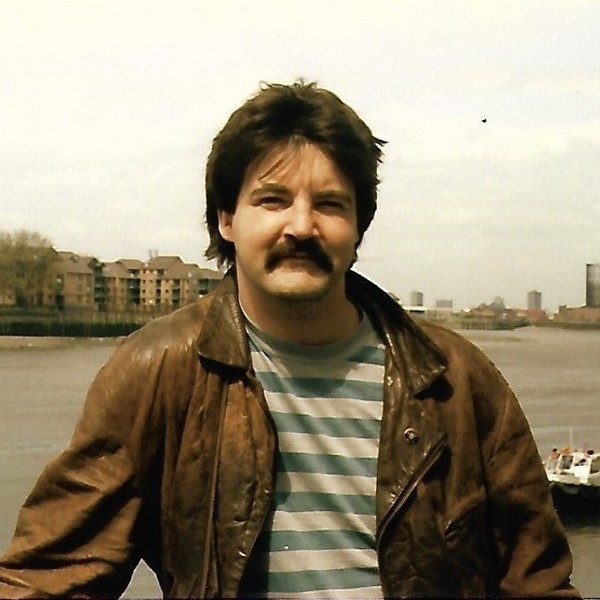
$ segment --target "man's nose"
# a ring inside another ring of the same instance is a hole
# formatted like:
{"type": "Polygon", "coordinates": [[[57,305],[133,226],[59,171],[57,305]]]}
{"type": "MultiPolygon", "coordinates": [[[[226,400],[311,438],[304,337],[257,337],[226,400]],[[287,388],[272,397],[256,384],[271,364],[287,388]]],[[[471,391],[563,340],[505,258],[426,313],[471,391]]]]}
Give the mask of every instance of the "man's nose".
{"type": "Polygon", "coordinates": [[[284,234],[292,236],[298,239],[306,239],[314,236],[316,232],[316,227],[314,211],[311,203],[304,201],[296,201],[290,206],[288,212],[288,218],[284,232],[284,234]]]}

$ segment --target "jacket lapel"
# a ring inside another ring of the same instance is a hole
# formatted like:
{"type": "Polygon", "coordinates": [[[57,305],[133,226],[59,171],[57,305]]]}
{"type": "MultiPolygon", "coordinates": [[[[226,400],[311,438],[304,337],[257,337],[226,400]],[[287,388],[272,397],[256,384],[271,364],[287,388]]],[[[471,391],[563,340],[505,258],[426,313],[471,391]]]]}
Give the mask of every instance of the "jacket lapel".
{"type": "Polygon", "coordinates": [[[386,360],[383,387],[384,406],[381,426],[377,481],[377,520],[379,532],[410,495],[424,474],[435,461],[443,449],[446,435],[428,417],[424,411],[419,395],[431,386],[446,370],[446,358],[442,352],[395,301],[378,287],[359,275],[349,272],[348,277],[348,292],[366,311],[386,346],[386,360]]]}

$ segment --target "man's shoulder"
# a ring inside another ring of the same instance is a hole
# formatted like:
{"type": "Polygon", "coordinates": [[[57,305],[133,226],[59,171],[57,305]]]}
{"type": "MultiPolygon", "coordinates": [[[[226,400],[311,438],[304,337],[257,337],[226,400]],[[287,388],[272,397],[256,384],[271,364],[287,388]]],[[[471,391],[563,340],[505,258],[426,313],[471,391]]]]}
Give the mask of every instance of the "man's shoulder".
{"type": "Polygon", "coordinates": [[[490,363],[489,359],[478,346],[468,339],[460,332],[443,325],[422,319],[418,321],[418,325],[427,336],[441,351],[447,359],[449,363],[459,361],[464,364],[485,364],[490,363]]]}
{"type": "Polygon", "coordinates": [[[441,324],[419,318],[413,319],[429,338],[431,338],[437,345],[452,348],[470,348],[474,345],[460,333],[455,330],[441,324]]]}
{"type": "Polygon", "coordinates": [[[166,315],[155,318],[125,338],[122,344],[131,350],[135,348],[143,348],[146,353],[157,351],[163,352],[165,349],[192,348],[201,332],[206,320],[206,316],[214,298],[209,294],[166,315]]]}
{"type": "Polygon", "coordinates": [[[447,369],[446,373],[451,378],[468,378],[474,390],[491,390],[490,386],[504,388],[508,387],[506,380],[490,357],[475,343],[466,338],[462,333],[434,323],[424,321],[421,326],[426,335],[436,344],[446,358],[447,369]]]}

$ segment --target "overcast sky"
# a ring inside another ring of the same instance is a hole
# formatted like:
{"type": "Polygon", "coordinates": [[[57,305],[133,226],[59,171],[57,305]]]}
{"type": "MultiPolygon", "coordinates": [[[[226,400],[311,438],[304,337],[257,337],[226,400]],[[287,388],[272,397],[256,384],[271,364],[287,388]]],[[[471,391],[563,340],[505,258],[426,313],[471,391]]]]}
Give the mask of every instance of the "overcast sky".
{"type": "Polygon", "coordinates": [[[0,230],[28,229],[47,235],[56,249],[87,253],[106,261],[124,257],[147,258],[150,249],[204,265],[204,164],[212,139],[234,109],[257,90],[261,80],[290,83],[299,77],[320,82],[356,109],[377,136],[387,140],[378,212],[360,251],[358,270],[409,302],[411,290],[423,291],[426,305],[452,298],[456,307],[472,306],[501,296],[509,306],[524,306],[529,289],[542,291],[544,307],[555,311],[559,304],[575,306],[585,303],[585,263],[600,262],[600,4],[597,0],[465,1],[339,0],[266,1],[0,0],[0,230]]]}

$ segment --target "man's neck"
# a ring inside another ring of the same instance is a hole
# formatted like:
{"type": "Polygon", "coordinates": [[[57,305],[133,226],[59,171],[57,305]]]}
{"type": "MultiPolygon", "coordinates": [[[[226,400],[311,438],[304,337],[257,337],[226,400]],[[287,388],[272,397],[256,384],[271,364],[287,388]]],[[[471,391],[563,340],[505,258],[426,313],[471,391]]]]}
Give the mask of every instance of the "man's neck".
{"type": "Polygon", "coordinates": [[[297,302],[286,299],[268,298],[257,302],[240,296],[240,302],[242,309],[247,316],[258,328],[272,336],[285,341],[309,345],[315,345],[332,343],[342,339],[352,334],[360,322],[360,314],[355,305],[345,297],[338,300],[327,298],[321,300],[308,302],[297,302]]]}

